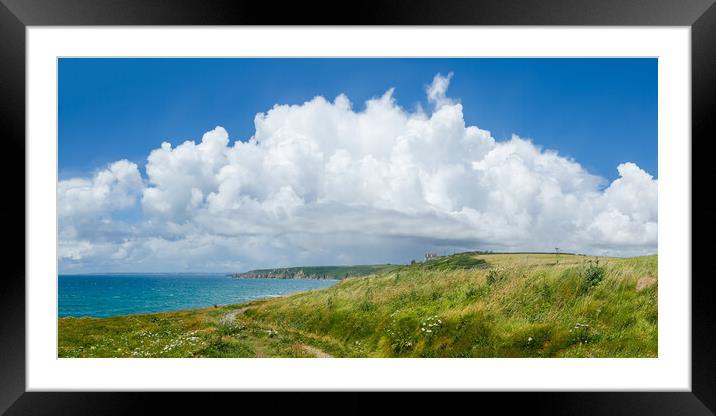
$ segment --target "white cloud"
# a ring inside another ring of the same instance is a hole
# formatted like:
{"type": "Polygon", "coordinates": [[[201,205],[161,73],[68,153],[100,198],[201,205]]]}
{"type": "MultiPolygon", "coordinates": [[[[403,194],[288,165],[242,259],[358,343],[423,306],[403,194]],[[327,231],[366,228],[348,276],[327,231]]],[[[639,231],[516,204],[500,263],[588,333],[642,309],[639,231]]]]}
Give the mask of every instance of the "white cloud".
{"type": "Polygon", "coordinates": [[[81,260],[83,256],[87,254],[92,252],[94,248],[92,244],[88,241],[64,240],[60,240],[59,245],[59,257],[62,259],[81,260]]]}
{"type": "Polygon", "coordinates": [[[96,173],[92,179],[76,178],[60,181],[58,185],[58,208],[60,218],[79,215],[84,216],[124,209],[133,205],[136,197],[143,188],[143,183],[136,165],[126,160],[122,160],[112,163],[108,168],[96,173]]]}
{"type": "Polygon", "coordinates": [[[91,179],[77,178],[59,181],[57,190],[58,198],[59,244],[58,256],[62,259],[77,261],[98,255],[97,243],[108,239],[112,243],[129,231],[123,224],[112,220],[112,213],[129,209],[133,207],[144,189],[144,184],[136,165],[126,160],[121,160],[113,163],[105,169],[95,173],[91,179]]]}
{"type": "Polygon", "coordinates": [[[591,212],[593,217],[591,221],[585,218],[582,222],[587,223],[588,237],[599,243],[609,246],[651,246],[656,247],[658,223],[657,208],[657,181],[650,175],[631,162],[618,165],[618,171],[620,175],[602,194],[600,200],[595,202],[591,212]]]}
{"type": "Polygon", "coordinates": [[[454,103],[454,101],[446,96],[450,81],[454,73],[450,72],[447,76],[442,76],[440,73],[436,74],[431,85],[426,88],[428,101],[433,104],[438,108],[444,105],[450,105],[454,103]]]}
{"type": "Polygon", "coordinates": [[[404,111],[393,99],[392,90],[367,102],[363,111],[357,111],[343,94],[331,102],[320,96],[300,105],[277,105],[255,117],[255,135],[247,141],[232,141],[221,126],[206,133],[198,144],[190,140],[174,147],[166,142],[147,156],[146,181],[140,177],[136,165],[122,160],[89,179],[71,179],[59,183],[61,251],[66,267],[145,270],[190,269],[236,270],[269,265],[400,261],[405,262],[427,250],[469,249],[572,250],[581,252],[628,255],[657,251],[657,180],[632,163],[618,165],[619,178],[610,184],[583,169],[578,163],[516,136],[507,141],[496,141],[488,131],[465,125],[461,104],[446,95],[452,73],[445,77],[437,74],[425,91],[435,110],[430,114],[404,111]],[[143,219],[127,224],[113,219],[107,213],[136,206],[140,194],[143,219]]]}

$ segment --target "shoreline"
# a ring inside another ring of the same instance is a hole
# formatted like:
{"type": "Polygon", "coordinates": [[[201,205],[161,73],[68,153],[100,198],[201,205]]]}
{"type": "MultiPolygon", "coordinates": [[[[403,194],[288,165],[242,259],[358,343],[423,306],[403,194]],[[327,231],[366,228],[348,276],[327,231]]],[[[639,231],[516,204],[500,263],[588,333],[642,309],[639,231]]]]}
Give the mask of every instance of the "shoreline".
{"type": "Polygon", "coordinates": [[[555,358],[602,357],[619,358],[654,357],[658,355],[658,256],[603,260],[599,262],[574,257],[556,262],[544,255],[478,256],[463,254],[361,278],[348,279],[326,288],[235,302],[230,298],[222,305],[103,317],[66,317],[58,319],[58,357],[226,358],[393,357],[555,358]],[[486,260],[489,267],[474,267],[479,260],[486,260]]]}
{"type": "Polygon", "coordinates": [[[256,298],[239,303],[219,304],[212,306],[193,308],[180,309],[167,311],[148,312],[140,313],[135,313],[115,315],[105,316],[58,316],[58,320],[73,319],[107,319],[114,318],[137,317],[165,314],[199,312],[209,311],[228,307],[243,306],[253,302],[289,296],[298,293],[309,292],[307,291],[303,291],[301,292],[295,292],[290,294],[256,298]]]}
{"type": "MultiPolygon", "coordinates": [[[[326,289],[334,285],[324,287],[305,290],[301,290],[284,294],[261,296],[235,303],[228,303],[214,304],[202,307],[177,309],[162,311],[133,313],[102,316],[63,316],[57,315],[57,320],[70,319],[104,319],[120,317],[125,317],[142,316],[162,314],[186,312],[197,312],[236,306],[258,301],[262,301],[290,296],[297,294],[326,289]]],[[[334,280],[337,284],[341,279],[309,279],[312,280],[334,280]]],[[[234,278],[244,280],[257,280],[257,278],[234,278]]],[[[273,280],[292,280],[290,279],[270,279],[273,280]]],[[[291,279],[294,280],[310,280],[308,279],[291,279]]]]}

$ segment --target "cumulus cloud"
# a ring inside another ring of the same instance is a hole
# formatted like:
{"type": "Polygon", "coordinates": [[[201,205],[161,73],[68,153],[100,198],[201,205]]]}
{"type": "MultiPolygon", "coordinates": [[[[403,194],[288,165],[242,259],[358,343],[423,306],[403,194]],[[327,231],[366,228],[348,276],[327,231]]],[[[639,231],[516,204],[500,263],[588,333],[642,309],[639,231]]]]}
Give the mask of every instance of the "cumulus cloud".
{"type": "Polygon", "coordinates": [[[299,105],[277,105],[254,118],[255,134],[247,140],[232,140],[222,126],[205,133],[199,142],[189,141],[173,146],[165,142],[147,156],[146,178],[141,177],[136,165],[126,161],[116,162],[90,179],[70,179],[59,183],[61,254],[66,269],[89,267],[128,270],[209,270],[240,270],[258,266],[407,261],[428,250],[494,249],[499,250],[568,250],[598,254],[630,255],[656,251],[657,236],[657,180],[631,162],[618,165],[619,178],[611,183],[586,171],[578,163],[517,136],[497,142],[488,131],[465,125],[462,104],[446,95],[452,74],[436,75],[425,94],[434,106],[432,113],[404,111],[395,101],[392,90],[365,103],[365,108],[358,112],[343,94],[330,101],[320,96],[299,105]],[[141,209],[142,219],[129,223],[114,219],[110,213],[125,209],[141,209]]]}
{"type": "Polygon", "coordinates": [[[136,164],[125,160],[120,160],[93,175],[92,179],[76,178],[60,181],[57,188],[58,198],[59,248],[58,256],[61,260],[65,259],[79,261],[89,255],[97,254],[96,244],[108,236],[112,245],[119,235],[126,234],[126,229],[122,230],[122,224],[112,220],[112,213],[129,209],[135,206],[145,187],[136,164]]]}
{"type": "Polygon", "coordinates": [[[431,85],[426,88],[427,97],[428,101],[437,107],[441,107],[444,105],[449,105],[454,103],[454,100],[447,97],[447,90],[453,74],[451,71],[447,76],[442,76],[440,73],[436,74],[431,85]]]}
{"type": "Polygon", "coordinates": [[[92,179],[76,178],[60,181],[58,185],[58,213],[60,218],[69,216],[90,215],[124,209],[134,204],[136,197],[143,189],[143,182],[136,165],[126,160],[122,160],[112,163],[108,168],[96,173],[92,179]]]}

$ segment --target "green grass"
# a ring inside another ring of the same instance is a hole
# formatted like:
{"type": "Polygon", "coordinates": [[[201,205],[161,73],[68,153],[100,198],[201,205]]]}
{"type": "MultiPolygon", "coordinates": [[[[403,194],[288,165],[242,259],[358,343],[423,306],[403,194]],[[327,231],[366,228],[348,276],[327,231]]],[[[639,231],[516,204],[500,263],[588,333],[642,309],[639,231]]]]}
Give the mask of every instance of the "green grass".
{"type": "Polygon", "coordinates": [[[258,269],[243,273],[237,273],[233,276],[240,277],[248,275],[274,275],[290,277],[300,272],[307,276],[315,276],[316,278],[335,279],[341,279],[354,276],[362,276],[372,274],[379,273],[400,267],[395,265],[385,264],[379,265],[366,265],[344,266],[320,266],[298,267],[267,269],[258,269]]]}
{"type": "Polygon", "coordinates": [[[466,270],[481,267],[486,267],[487,263],[485,259],[481,258],[474,253],[460,253],[450,256],[445,256],[425,262],[417,263],[410,265],[410,269],[419,270],[440,270],[445,271],[462,270],[466,270]]]}
{"type": "Polygon", "coordinates": [[[630,258],[599,258],[599,265],[584,256],[545,254],[490,254],[462,253],[428,262],[394,268],[368,276],[347,278],[329,288],[243,304],[198,310],[107,318],[64,318],[59,321],[59,356],[65,357],[309,357],[314,355],[307,345],[337,357],[657,357],[657,284],[636,292],[636,281],[645,276],[658,277],[657,256],[630,258]],[[225,319],[240,308],[241,312],[232,319],[225,319]]]}

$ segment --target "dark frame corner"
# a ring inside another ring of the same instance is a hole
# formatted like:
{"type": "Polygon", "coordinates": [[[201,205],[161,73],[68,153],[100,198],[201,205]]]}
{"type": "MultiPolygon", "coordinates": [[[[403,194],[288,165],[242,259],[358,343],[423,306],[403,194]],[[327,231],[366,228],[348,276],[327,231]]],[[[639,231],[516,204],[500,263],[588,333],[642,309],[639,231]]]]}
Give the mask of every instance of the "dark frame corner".
{"type": "MultiPolygon", "coordinates": [[[[550,0],[460,1],[400,0],[344,5],[320,1],[293,3],[277,8],[273,3],[187,0],[179,1],[103,0],[0,0],[0,126],[9,163],[3,163],[5,185],[13,196],[22,195],[23,204],[3,204],[2,213],[13,237],[5,252],[10,266],[0,282],[0,341],[0,411],[9,414],[129,414],[150,412],[152,403],[166,402],[167,394],[127,393],[25,393],[25,389],[25,182],[17,179],[19,170],[26,171],[25,159],[15,155],[25,155],[25,27],[39,25],[197,25],[314,24],[427,25],[572,25],[689,26],[692,30],[692,143],[708,141],[716,130],[716,7],[713,0],[603,0],[550,0]],[[24,218],[23,223],[10,218],[24,218]]],[[[475,401],[490,402],[506,413],[521,412],[559,414],[629,415],[638,414],[685,414],[712,415],[716,413],[716,309],[712,305],[714,283],[708,273],[692,279],[692,392],[588,393],[482,393],[468,403],[450,399],[438,406],[434,400],[399,399],[382,406],[382,410],[407,411],[439,407],[441,411],[458,410],[457,404],[475,405],[475,401]]],[[[241,402],[237,395],[171,394],[172,406],[184,413],[194,410],[204,413],[223,404],[241,402]]],[[[340,393],[332,396],[338,406],[334,411],[353,413],[374,411],[371,401],[356,393],[340,393]]],[[[315,407],[316,399],[312,394],[270,402],[272,413],[297,407],[315,407]]],[[[692,245],[693,251],[702,254],[714,244],[692,245]]],[[[704,177],[693,172],[693,168],[706,169],[707,164],[692,163],[692,178],[704,177]]],[[[698,235],[705,235],[711,226],[702,222],[698,235]]]]}

